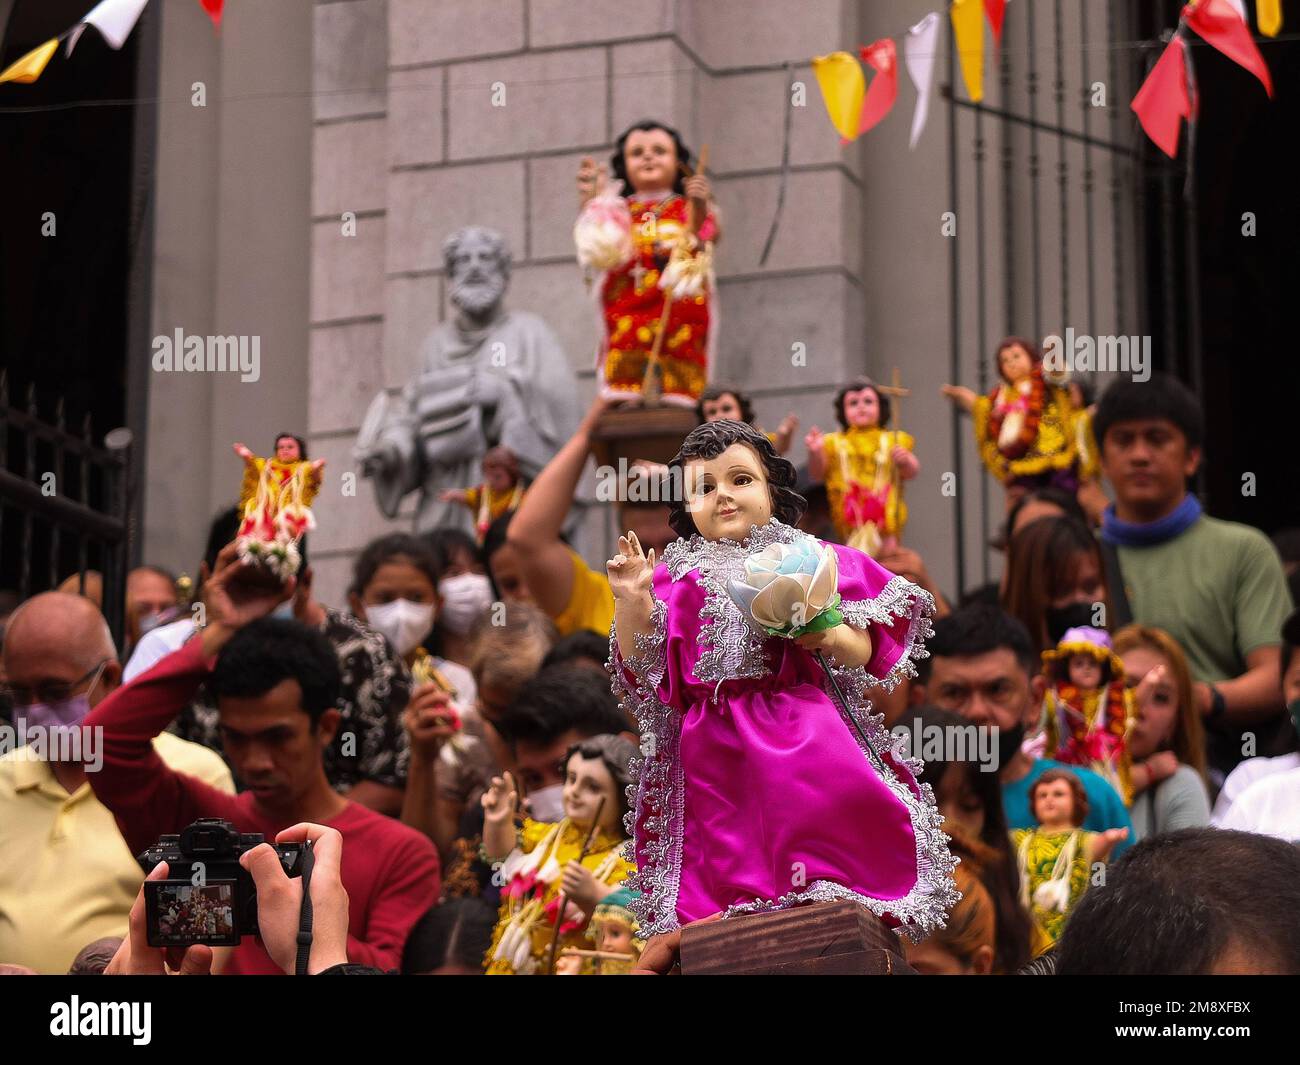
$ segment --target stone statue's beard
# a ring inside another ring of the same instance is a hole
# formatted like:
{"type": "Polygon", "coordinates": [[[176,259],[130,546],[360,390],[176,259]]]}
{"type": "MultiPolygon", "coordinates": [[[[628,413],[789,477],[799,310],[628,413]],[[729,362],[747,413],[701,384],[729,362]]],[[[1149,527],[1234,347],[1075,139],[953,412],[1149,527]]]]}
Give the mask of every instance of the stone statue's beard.
{"type": "Polygon", "coordinates": [[[472,317],[481,317],[499,303],[505,291],[506,284],[504,276],[498,273],[490,276],[482,281],[459,280],[453,281],[450,294],[451,303],[472,317]]]}

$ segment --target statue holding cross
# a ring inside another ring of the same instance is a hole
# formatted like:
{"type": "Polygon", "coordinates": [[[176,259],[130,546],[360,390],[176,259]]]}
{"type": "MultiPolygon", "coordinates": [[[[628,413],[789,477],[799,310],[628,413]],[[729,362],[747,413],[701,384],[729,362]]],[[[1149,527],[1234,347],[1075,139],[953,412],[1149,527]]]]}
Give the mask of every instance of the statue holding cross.
{"type": "Polygon", "coordinates": [[[897,368],[893,369],[892,385],[880,385],[865,376],[846,383],[836,394],[834,406],[841,431],[823,434],[815,425],[805,437],[811,478],[825,481],[832,520],[840,540],[876,558],[897,545],[907,519],[902,482],[914,478],[921,467],[913,451],[914,437],[898,428],[898,418],[891,418],[911,391],[901,385],[897,368]]]}

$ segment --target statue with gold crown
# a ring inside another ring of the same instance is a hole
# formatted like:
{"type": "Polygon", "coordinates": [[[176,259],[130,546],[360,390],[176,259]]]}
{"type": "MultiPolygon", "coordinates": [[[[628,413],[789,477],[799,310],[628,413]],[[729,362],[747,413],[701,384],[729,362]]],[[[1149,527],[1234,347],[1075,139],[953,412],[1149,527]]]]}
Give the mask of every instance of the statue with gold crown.
{"type": "Polygon", "coordinates": [[[675,129],[649,119],[628,128],[619,138],[608,170],[586,156],[577,172],[581,212],[574,231],[579,264],[598,280],[593,287],[600,303],[603,331],[597,363],[603,395],[652,406],[660,402],[694,408],[706,386],[715,338],[711,326],[714,283],[711,255],[721,233],[708,179],[703,173],[707,147],[693,170],[692,155],[675,129]]]}
{"type": "Polygon", "coordinates": [[[300,542],[303,535],[316,525],[310,507],[319,490],[325,460],[307,461],[305,441],[293,434],[281,433],[276,437],[274,458],[264,458],[256,455],[242,443],[236,443],[233,450],[244,460],[245,468],[239,500],[241,522],[236,540],[240,561],[262,565],[282,580],[296,574],[301,564],[300,542]]]}

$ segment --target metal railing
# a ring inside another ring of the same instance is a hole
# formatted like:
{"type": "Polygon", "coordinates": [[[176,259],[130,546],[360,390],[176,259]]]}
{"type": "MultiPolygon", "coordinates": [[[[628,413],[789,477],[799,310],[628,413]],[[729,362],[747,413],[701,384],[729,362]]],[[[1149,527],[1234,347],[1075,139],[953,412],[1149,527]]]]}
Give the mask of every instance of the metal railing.
{"type": "Polygon", "coordinates": [[[13,575],[20,599],[55,588],[72,574],[81,575],[76,587],[84,592],[88,575],[98,571],[102,580],[103,610],[118,648],[122,648],[126,574],[131,556],[133,522],[128,521],[131,487],[129,482],[131,431],[117,428],[106,435],[103,447],[95,445],[90,414],[83,418],[79,433],[68,430],[62,397],[57,400],[50,421],[41,416],[34,386],[28,386],[22,407],[11,405],[6,374],[0,370],[0,549],[5,556],[2,572],[13,575]]]}
{"type": "MultiPolygon", "coordinates": [[[[1172,163],[1147,142],[1127,105],[1164,42],[1142,40],[1154,15],[1113,0],[1028,0],[1007,7],[1002,45],[996,57],[986,52],[985,100],[975,104],[953,90],[961,82],[954,47],[950,47],[947,85],[940,88],[948,109],[950,204],[964,213],[950,250],[950,381],[976,378],[976,392],[987,393],[992,382],[991,354],[1001,336],[1024,335],[1039,341],[1072,325],[1090,332],[1151,335],[1156,363],[1199,388],[1201,371],[1194,183],[1188,179],[1190,148],[1172,163]],[[1100,82],[1107,102],[1099,107],[1093,97],[1100,82]]],[[[956,498],[954,550],[959,590],[992,578],[988,532],[1002,521],[1001,493],[977,461],[979,491],[956,498]],[[967,531],[980,529],[978,568],[970,563],[967,531]]],[[[959,483],[970,466],[970,421],[953,411],[953,460],[959,483]]]]}

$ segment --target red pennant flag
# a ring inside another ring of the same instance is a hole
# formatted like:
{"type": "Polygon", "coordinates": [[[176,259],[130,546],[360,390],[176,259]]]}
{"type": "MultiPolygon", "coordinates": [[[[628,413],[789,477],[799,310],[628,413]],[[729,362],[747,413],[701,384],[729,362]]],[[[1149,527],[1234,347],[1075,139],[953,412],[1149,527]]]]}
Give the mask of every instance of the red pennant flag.
{"type": "Polygon", "coordinates": [[[1182,17],[1205,41],[1253,74],[1262,82],[1269,97],[1273,95],[1272,82],[1268,68],[1251,35],[1249,28],[1228,0],[1201,0],[1183,7],[1182,17]]]}
{"type": "Polygon", "coordinates": [[[214,25],[214,29],[219,28],[223,10],[224,0],[200,0],[200,4],[210,17],[214,25]]]}
{"type": "Polygon", "coordinates": [[[996,43],[1000,46],[1001,37],[1005,11],[1006,0],[984,0],[983,6],[996,43]]]}
{"type": "Polygon", "coordinates": [[[1184,49],[1185,45],[1177,33],[1168,45],[1131,102],[1131,108],[1137,115],[1147,135],[1171,158],[1176,158],[1182,118],[1190,118],[1192,111],[1188,90],[1184,49]]]}
{"type": "Polygon", "coordinates": [[[890,38],[883,38],[860,50],[861,57],[876,73],[869,86],[862,108],[858,131],[859,135],[865,133],[885,117],[896,101],[898,77],[895,41],[890,38]]]}

